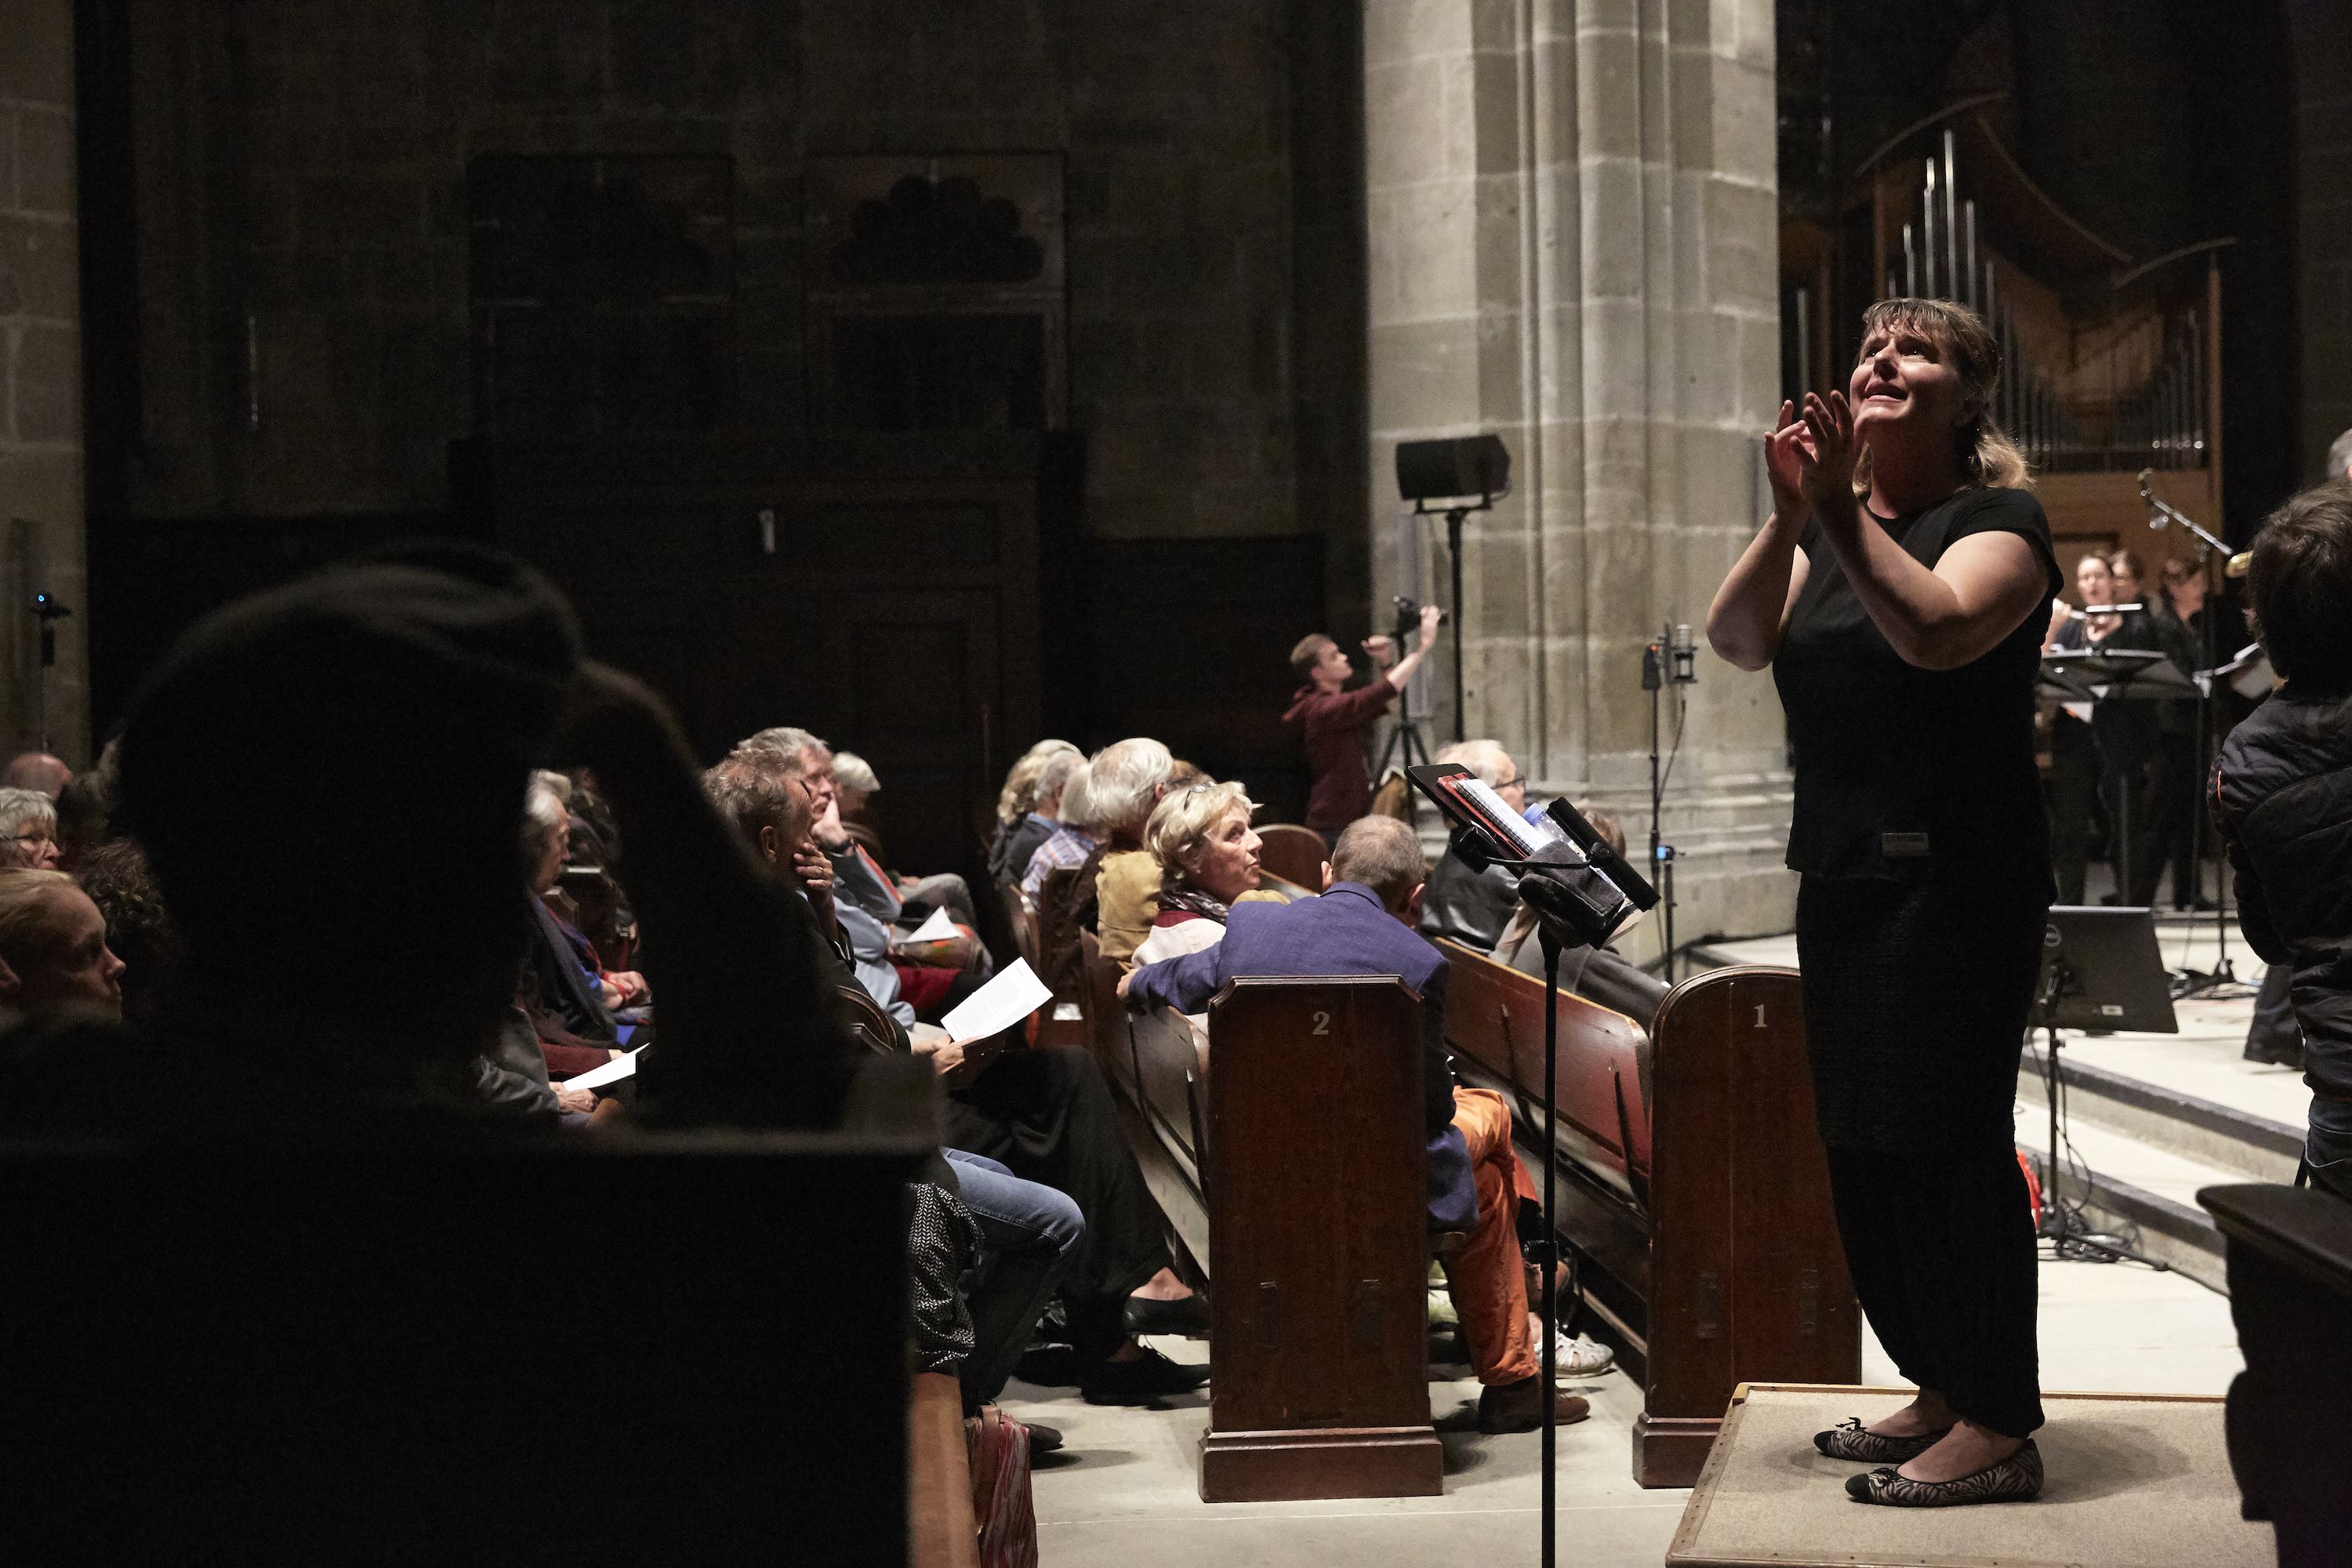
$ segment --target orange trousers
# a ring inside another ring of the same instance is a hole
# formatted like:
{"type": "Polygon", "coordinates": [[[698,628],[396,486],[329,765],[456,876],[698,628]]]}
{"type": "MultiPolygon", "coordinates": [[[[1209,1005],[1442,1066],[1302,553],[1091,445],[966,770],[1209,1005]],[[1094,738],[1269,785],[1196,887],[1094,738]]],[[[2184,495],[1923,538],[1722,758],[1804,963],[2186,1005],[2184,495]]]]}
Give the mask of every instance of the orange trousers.
{"type": "Polygon", "coordinates": [[[1476,1192],[1476,1220],[1463,1247],[1442,1264],[1472,1364],[1482,1385],[1501,1386],[1538,1375],[1541,1365],[1530,1332],[1524,1263],[1518,1243],[1517,1215],[1526,1176],[1513,1151],[1511,1113],[1507,1101],[1496,1091],[1456,1087],[1454,1123],[1465,1139],[1476,1192]]]}

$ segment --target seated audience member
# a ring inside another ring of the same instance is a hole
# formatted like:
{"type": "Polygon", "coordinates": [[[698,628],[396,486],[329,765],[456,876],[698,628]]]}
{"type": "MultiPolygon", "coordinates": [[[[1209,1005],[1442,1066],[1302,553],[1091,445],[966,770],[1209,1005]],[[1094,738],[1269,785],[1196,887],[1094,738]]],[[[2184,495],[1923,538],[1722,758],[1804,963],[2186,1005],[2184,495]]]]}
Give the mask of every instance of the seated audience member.
{"type": "Polygon", "coordinates": [[[833,753],[832,771],[835,782],[840,820],[845,830],[880,863],[888,864],[878,833],[878,825],[871,812],[871,798],[881,791],[879,780],[870,764],[856,753],[845,751],[833,753]]]}
{"type": "Polygon", "coordinates": [[[634,894],[648,931],[647,969],[665,987],[662,1049],[637,1075],[635,1114],[663,1123],[820,1128],[837,1124],[856,1058],[817,984],[815,933],[804,906],[758,873],[701,795],[692,757],[663,704],[634,680],[584,662],[569,605],[530,569],[489,552],[440,545],[323,572],[207,616],[166,655],[134,700],[121,737],[120,817],[144,850],[185,947],[182,977],[153,1031],[49,1049],[39,1040],[5,1042],[0,1121],[9,1131],[236,1135],[268,1128],[396,1136],[404,1131],[485,1123],[475,1066],[501,1049],[530,927],[519,879],[526,786],[533,765],[552,760],[593,765],[626,834],[634,894]],[[268,833],[226,831],[252,812],[254,778],[271,779],[268,833]],[[371,921],[398,942],[354,941],[352,899],[364,888],[371,921]],[[353,997],[396,998],[398,1005],[353,1005],[353,997]]]}
{"type": "Polygon", "coordinates": [[[2251,946],[2266,962],[2292,966],[2289,997],[2302,1033],[2305,1078],[2313,1093],[2305,1157],[2315,1183],[2352,1199],[2352,643],[2343,629],[2352,622],[2352,485],[2332,482],[2295,496],[2256,535],[2247,577],[2251,611],[2264,649],[2283,684],[2229,734],[2215,769],[2211,804],[2234,873],[2240,924],[2251,946]]]}
{"type": "Polygon", "coordinates": [[[1061,828],[1065,796],[1071,781],[1086,763],[1085,755],[1073,749],[1052,753],[1038,773],[1022,824],[1000,837],[1002,861],[992,856],[992,872],[999,883],[1020,881],[1036,850],[1061,828]]]}
{"type": "MultiPolygon", "coordinates": [[[[996,805],[996,825],[989,853],[990,872],[994,880],[1019,880],[1026,866],[1028,856],[1050,835],[1058,817],[1046,808],[1048,794],[1045,779],[1047,767],[1056,757],[1068,757],[1082,763],[1085,755],[1068,741],[1046,739],[1034,743],[1009,770],[996,805]]],[[[1057,777],[1065,783],[1068,774],[1066,768],[1057,777]]]]}
{"type": "MultiPolygon", "coordinates": [[[[1076,1203],[1053,1187],[1015,1177],[1004,1164],[961,1150],[944,1148],[955,1195],[974,1218],[991,1265],[967,1298],[974,1345],[959,1371],[968,1412],[1000,1394],[1050,1298],[1076,1259],[1086,1226],[1076,1203]]],[[[716,809],[734,826],[760,860],[800,891],[822,920],[831,898],[831,865],[814,840],[814,802],[803,779],[775,765],[772,758],[738,753],[704,773],[704,787],[716,809]]],[[[935,1056],[940,1042],[916,1043],[884,1013],[861,1007],[859,1026],[873,1048],[935,1056]]],[[[835,995],[850,1000],[863,995],[841,948],[829,945],[824,957],[835,995]]],[[[1058,1434],[1033,1426],[1033,1447],[1042,1431],[1058,1447],[1058,1434]]]]}
{"type": "Polygon", "coordinates": [[[61,759],[44,752],[33,751],[17,754],[0,772],[0,786],[36,790],[55,801],[75,773],[61,759]]]}
{"type": "MultiPolygon", "coordinates": [[[[1658,1007],[1670,989],[1663,981],[1621,955],[1612,944],[1597,950],[1581,944],[1562,947],[1559,969],[1560,988],[1632,1018],[1647,1031],[1653,1027],[1658,1007]]],[[[1495,947],[1494,956],[1522,973],[1542,979],[1546,972],[1534,911],[1515,897],[1511,921],[1495,947]]],[[[1623,828],[1612,812],[1589,805],[1581,813],[1621,858],[1627,852],[1623,828]]]]}
{"type": "Polygon", "coordinates": [[[563,775],[543,772],[535,775],[526,800],[526,847],[532,868],[530,883],[539,924],[555,939],[552,944],[542,943],[542,956],[559,960],[552,967],[563,973],[546,976],[557,983],[560,994],[548,999],[567,1016],[578,1010],[575,1003],[588,1003],[587,1016],[574,1023],[575,1031],[604,1038],[615,1037],[613,1015],[650,1003],[649,989],[640,973],[605,971],[596,949],[585,934],[551,903],[568,860],[572,838],[571,816],[555,783],[563,775]]]}
{"type": "Polygon", "coordinates": [[[1398,661],[1393,637],[1379,634],[1361,643],[1378,674],[1361,689],[1343,689],[1352,672],[1348,656],[1330,637],[1318,633],[1303,638],[1291,651],[1290,665],[1301,683],[1281,721],[1298,730],[1312,781],[1305,823],[1332,846],[1340,831],[1370,810],[1371,787],[1365,759],[1367,731],[1407,684],[1433,644],[1442,612],[1434,605],[1422,607],[1418,647],[1398,661]]]}
{"type": "Polygon", "coordinates": [[[114,807],[117,784],[116,743],[110,741],[101,752],[98,763],[66,784],[56,801],[61,869],[74,870],[81,858],[113,836],[109,822],[114,807]]]}
{"type": "Polygon", "coordinates": [[[1102,842],[1096,835],[1097,820],[1093,809],[1090,764],[1082,758],[1077,759],[1061,787],[1055,826],[1024,861],[1020,874],[1020,888],[1034,900],[1043,897],[1045,878],[1056,869],[1079,869],[1098,854],[1102,842]]]}
{"type": "MultiPolygon", "coordinates": [[[[1510,919],[1517,901],[1516,877],[1501,867],[1472,871],[1448,847],[1430,872],[1420,929],[1425,937],[1451,939],[1481,952],[1492,952],[1510,919]]],[[[1496,741],[1483,739],[1451,744],[1437,753],[1436,763],[1465,765],[1498,795],[1515,814],[1526,810],[1525,783],[1514,763],[1496,741]]]]}
{"type": "MultiPolygon", "coordinates": [[[[1206,1331],[1206,1307],[1171,1272],[1158,1212],[1148,1194],[1095,1059],[1082,1051],[1014,1048],[998,1058],[970,1085],[949,1091],[945,1125],[950,1162],[960,1150],[1027,1184],[1041,1184],[1068,1196],[1084,1218],[1083,1247],[1060,1263],[1070,1331],[1082,1364],[1081,1390],[1093,1404],[1133,1404],[1200,1386],[1200,1375],[1136,1344],[1132,1332],[1206,1331]]],[[[706,789],[762,859],[796,886],[824,920],[830,865],[813,839],[814,803],[804,778],[772,752],[740,750],[706,775],[706,789]]],[[[1072,1241],[1067,1227],[1040,1217],[1036,1201],[1017,1192],[966,1199],[987,1227],[989,1208],[1072,1241]]],[[[917,1041],[895,1028],[888,1046],[927,1058],[943,1076],[961,1066],[968,1043],[936,1036],[917,1041]]],[[[978,1384],[992,1394],[1013,1364],[982,1352],[973,1357],[978,1384]]],[[[1008,1358],[1017,1358],[1044,1303],[1042,1294],[1009,1342],[1008,1358]]],[[[835,984],[847,973],[835,949],[835,984]]]]}
{"type": "Polygon", "coordinates": [[[1525,1271],[1517,1238],[1521,1172],[1512,1146],[1509,1106],[1494,1091],[1455,1088],[1443,1033],[1447,961],[1413,930],[1423,898],[1426,866],[1413,828],[1391,817],[1362,817],[1339,835],[1322,896],[1289,904],[1248,903],[1233,907],[1223,942],[1200,952],[1135,970],[1119,987],[1131,1005],[1197,1013],[1232,979],[1251,975],[1310,976],[1393,973],[1420,994],[1425,1021],[1424,1123],[1430,1137],[1433,1220],[1459,1207],[1459,1193],[1449,1189],[1465,1152],[1475,1202],[1467,1241],[1444,1265],[1469,1354],[1483,1385],[1477,1420],[1485,1432],[1524,1430],[1541,1425],[1548,1407],[1559,1424],[1583,1419],[1589,1409],[1582,1397],[1541,1388],[1540,1363],[1530,1331],[1525,1271]]]}
{"type": "Polygon", "coordinates": [[[1150,816],[1169,789],[1174,761],[1165,745],[1147,738],[1134,738],[1107,747],[1090,761],[1087,787],[1090,808],[1106,845],[1095,889],[1097,910],[1097,932],[1102,956],[1124,972],[1133,968],[1133,952],[1150,932],[1157,914],[1160,873],[1158,864],[1141,841],[1150,816]]]}
{"type": "Polygon", "coordinates": [[[1193,785],[1171,791],[1154,809],[1143,838],[1161,871],[1159,909],[1150,935],[1137,948],[1133,961],[1139,966],[1199,951],[1222,939],[1232,905],[1244,900],[1284,901],[1279,894],[1259,889],[1259,839],[1249,825],[1255,806],[1237,783],[1193,785]]]}
{"type": "MultiPolygon", "coordinates": [[[[917,924],[933,909],[943,909],[968,932],[977,930],[976,908],[967,884],[958,873],[941,873],[918,878],[895,878],[850,833],[841,818],[838,784],[833,771],[834,754],[828,744],[805,730],[786,726],[765,729],[738,743],[736,751],[765,750],[785,760],[809,783],[818,803],[817,841],[835,862],[839,896],[861,905],[887,924],[900,921],[909,902],[919,901],[927,907],[914,918],[917,924]]],[[[960,957],[969,959],[971,949],[966,949],[960,957]]]]}
{"type": "Polygon", "coordinates": [[[58,817],[54,802],[39,791],[18,787],[0,788],[0,867],[54,869],[58,866],[58,817]]]}
{"type": "Polygon", "coordinates": [[[108,947],[106,921],[95,903],[66,875],[52,869],[10,868],[0,871],[0,1005],[20,1014],[40,1014],[68,1006],[81,1007],[110,1018],[121,1016],[124,963],[108,947]]]}
{"type": "Polygon", "coordinates": [[[133,1024],[145,1025],[161,1019],[161,1004],[181,965],[182,943],[144,854],[135,841],[119,837],[85,853],[74,877],[105,921],[107,945],[125,964],[121,979],[123,1016],[133,1024]]]}

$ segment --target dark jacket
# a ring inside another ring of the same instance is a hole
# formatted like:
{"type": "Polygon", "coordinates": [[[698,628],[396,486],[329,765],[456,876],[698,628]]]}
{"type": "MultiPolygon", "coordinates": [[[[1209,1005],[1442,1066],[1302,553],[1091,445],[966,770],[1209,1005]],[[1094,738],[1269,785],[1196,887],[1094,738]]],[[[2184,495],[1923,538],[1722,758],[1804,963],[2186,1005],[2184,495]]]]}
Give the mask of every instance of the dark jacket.
{"type": "Polygon", "coordinates": [[[2293,1006],[2305,1036],[2305,1080],[2316,1093],[2352,1100],[2352,694],[2297,691],[2291,683],[2273,695],[2230,734],[2214,769],[2213,806],[2236,876],[2240,923],[2251,946],[2266,961],[2291,965],[2293,1006]]]}
{"type": "Polygon", "coordinates": [[[1450,939],[1484,953],[1493,953],[1516,909],[1517,899],[1516,877],[1498,867],[1475,872],[1449,850],[1435,863],[1427,879],[1419,931],[1431,940],[1450,939]]]}
{"type": "Polygon", "coordinates": [[[1304,825],[1320,832],[1336,833],[1370,811],[1371,787],[1364,755],[1365,730],[1386,710],[1399,691],[1377,671],[1369,685],[1328,694],[1310,684],[1298,689],[1281,721],[1298,730],[1312,782],[1304,825]]]}

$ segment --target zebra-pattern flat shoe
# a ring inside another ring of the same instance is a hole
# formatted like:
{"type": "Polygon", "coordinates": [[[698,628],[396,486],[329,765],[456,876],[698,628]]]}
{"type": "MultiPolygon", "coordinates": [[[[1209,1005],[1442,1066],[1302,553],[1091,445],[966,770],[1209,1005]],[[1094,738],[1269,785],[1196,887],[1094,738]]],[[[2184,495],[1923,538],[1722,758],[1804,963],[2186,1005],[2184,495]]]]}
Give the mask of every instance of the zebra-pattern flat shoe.
{"type": "Polygon", "coordinates": [[[1949,1428],[1914,1436],[1891,1436],[1866,1431],[1859,1417],[1850,1417],[1836,1427],[1817,1433],[1813,1438],[1817,1451],[1833,1459],[1875,1465],[1896,1466],[1926,1451],[1947,1434],[1949,1428]]]}
{"type": "Polygon", "coordinates": [[[1845,1485],[1850,1496],[1859,1502],[1896,1507],[1940,1507],[2031,1500],[2038,1496],[2043,1485],[2044,1469],[2036,1446],[2030,1438],[2014,1455],[1983,1469],[1946,1482],[1926,1482],[1906,1479],[1893,1467],[1885,1467],[1850,1478],[1845,1485]]]}

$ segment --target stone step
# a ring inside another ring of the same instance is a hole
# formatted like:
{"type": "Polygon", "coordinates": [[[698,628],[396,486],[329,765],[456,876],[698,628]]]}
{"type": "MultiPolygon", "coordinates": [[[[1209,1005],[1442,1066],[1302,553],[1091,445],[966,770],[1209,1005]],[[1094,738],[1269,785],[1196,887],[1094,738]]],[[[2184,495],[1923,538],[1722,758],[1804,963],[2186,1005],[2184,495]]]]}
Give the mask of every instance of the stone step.
{"type": "MultiPolygon", "coordinates": [[[[2092,1226],[2098,1231],[2134,1236],[2143,1255],[2217,1291],[2226,1290],[2225,1247],[2212,1218],[2195,1202],[2195,1194],[2204,1186],[2244,1181],[2242,1173],[2164,1150],[2070,1113],[2064,1143],[2069,1153],[2055,1188],[2059,1198],[2082,1204],[2092,1226]]],[[[2040,1104],[2020,1104],[2018,1118],[2020,1145],[2044,1176],[2045,1205],[2051,1201],[2045,1112],[2040,1104]]]]}
{"type": "MultiPolygon", "coordinates": [[[[2303,1129],[2237,1106],[2192,1094],[2150,1078],[2132,1076],[2085,1061],[2073,1047],[2061,1045],[2059,1062],[2064,1111],[2076,1125],[2085,1122],[2231,1173],[2240,1180],[2291,1182],[2301,1153],[2303,1129]]],[[[2024,1051],[2018,1097],[2038,1117],[2047,1116],[2047,1047],[2036,1040],[2024,1051]]]]}

